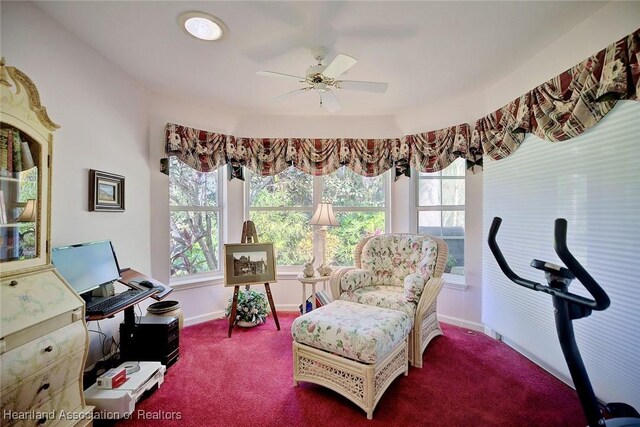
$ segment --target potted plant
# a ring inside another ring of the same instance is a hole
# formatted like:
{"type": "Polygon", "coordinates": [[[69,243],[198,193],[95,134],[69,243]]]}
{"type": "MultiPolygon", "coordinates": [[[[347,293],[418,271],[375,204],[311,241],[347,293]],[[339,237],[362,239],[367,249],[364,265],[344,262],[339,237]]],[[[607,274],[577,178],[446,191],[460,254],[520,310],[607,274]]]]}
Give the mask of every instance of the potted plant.
{"type": "MultiPolygon", "coordinates": [[[[266,297],[262,292],[250,290],[240,291],[238,294],[237,309],[234,324],[238,324],[240,326],[249,327],[266,322],[266,318],[269,313],[268,303],[266,297]]],[[[226,308],[225,309],[225,317],[230,317],[232,308],[233,297],[230,297],[226,308]]]]}

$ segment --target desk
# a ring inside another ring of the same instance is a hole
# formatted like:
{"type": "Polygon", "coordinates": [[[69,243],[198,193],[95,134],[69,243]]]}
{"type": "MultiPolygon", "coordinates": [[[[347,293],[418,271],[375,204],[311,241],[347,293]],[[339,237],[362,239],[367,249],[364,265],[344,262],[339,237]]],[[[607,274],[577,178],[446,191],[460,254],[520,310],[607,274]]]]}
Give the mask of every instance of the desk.
{"type": "MultiPolygon", "coordinates": [[[[111,317],[124,310],[124,323],[132,327],[136,324],[134,306],[146,298],[151,297],[159,301],[165,298],[168,294],[172,292],[172,288],[150,277],[131,269],[121,270],[121,278],[117,281],[133,289],[139,289],[144,290],[149,289],[137,283],[142,280],[147,280],[159,287],[158,291],[154,294],[143,296],[129,302],[129,304],[114,311],[103,315],[86,315],[86,321],[96,321],[111,317]]],[[[110,297],[99,298],[102,299],[109,299],[110,297]]]]}
{"type": "Polygon", "coordinates": [[[312,289],[312,309],[316,309],[316,296],[315,298],[316,290],[316,284],[322,282],[323,284],[323,290],[327,291],[326,290],[326,283],[330,278],[330,276],[320,276],[306,277],[302,274],[297,275],[297,279],[302,285],[302,314],[306,314],[306,302],[307,298],[306,294],[306,285],[311,283],[312,289]]]}

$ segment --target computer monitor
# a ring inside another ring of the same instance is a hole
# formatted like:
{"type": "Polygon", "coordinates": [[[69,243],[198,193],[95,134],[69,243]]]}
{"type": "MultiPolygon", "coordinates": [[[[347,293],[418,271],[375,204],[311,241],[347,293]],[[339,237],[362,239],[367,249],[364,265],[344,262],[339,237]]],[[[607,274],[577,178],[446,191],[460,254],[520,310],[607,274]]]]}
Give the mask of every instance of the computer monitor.
{"type": "Polygon", "coordinates": [[[52,261],[57,270],[78,294],[82,294],[119,279],[120,273],[118,262],[111,242],[106,240],[53,248],[52,255],[52,261]]]}

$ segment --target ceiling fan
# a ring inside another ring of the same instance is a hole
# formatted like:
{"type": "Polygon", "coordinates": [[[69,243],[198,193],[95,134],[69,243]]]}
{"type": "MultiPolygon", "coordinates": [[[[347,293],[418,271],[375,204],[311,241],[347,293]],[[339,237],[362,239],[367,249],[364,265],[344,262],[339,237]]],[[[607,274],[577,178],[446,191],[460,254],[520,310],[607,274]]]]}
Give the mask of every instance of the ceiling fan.
{"type": "Polygon", "coordinates": [[[280,101],[304,92],[313,90],[319,94],[320,100],[320,106],[325,108],[330,112],[336,112],[342,108],[334,92],[337,89],[355,90],[362,91],[380,93],[384,93],[388,87],[387,83],[362,81],[340,80],[337,78],[357,63],[356,59],[350,56],[342,54],[338,54],[328,65],[323,65],[323,61],[327,53],[326,47],[316,47],[311,50],[312,55],[317,61],[317,65],[308,67],[304,77],[276,72],[270,71],[258,71],[257,74],[262,76],[294,79],[306,86],[289,92],[272,99],[272,101],[280,101]]]}

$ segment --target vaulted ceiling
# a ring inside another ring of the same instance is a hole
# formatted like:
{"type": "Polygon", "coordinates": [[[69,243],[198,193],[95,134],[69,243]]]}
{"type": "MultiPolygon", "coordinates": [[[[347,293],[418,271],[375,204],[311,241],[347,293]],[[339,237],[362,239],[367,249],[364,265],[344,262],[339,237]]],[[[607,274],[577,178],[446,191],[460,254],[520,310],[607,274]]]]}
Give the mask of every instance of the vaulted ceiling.
{"type": "Polygon", "coordinates": [[[390,86],[385,94],[341,90],[336,93],[343,108],[333,115],[384,115],[419,107],[438,99],[488,87],[600,8],[607,2],[400,2],[396,1],[312,2],[281,2],[99,1],[36,1],[38,7],[150,90],[243,114],[330,115],[320,108],[317,94],[309,92],[278,102],[271,102],[272,98],[301,87],[295,80],[269,78],[256,75],[256,71],[267,70],[303,76],[307,67],[315,64],[309,48],[324,45],[328,50],[328,62],[340,52],[359,59],[342,79],[387,82],[390,86]],[[178,15],[189,11],[201,11],[217,16],[228,27],[228,34],[218,42],[199,41],[186,34],[178,25],[178,15]]]}

